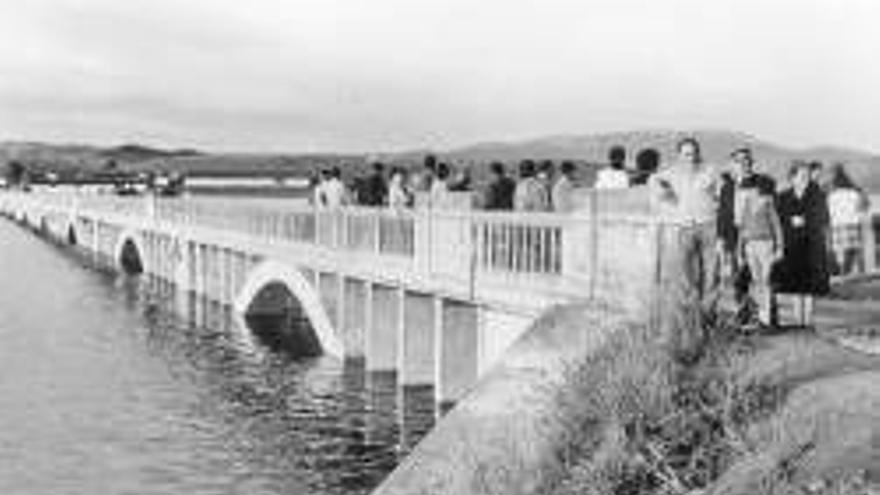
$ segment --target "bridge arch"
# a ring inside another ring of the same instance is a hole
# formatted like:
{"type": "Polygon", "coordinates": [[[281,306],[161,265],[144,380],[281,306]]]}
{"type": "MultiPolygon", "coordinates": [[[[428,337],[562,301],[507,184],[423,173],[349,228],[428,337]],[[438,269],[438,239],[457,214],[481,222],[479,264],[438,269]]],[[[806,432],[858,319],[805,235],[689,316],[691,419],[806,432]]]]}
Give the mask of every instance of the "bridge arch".
{"type": "Polygon", "coordinates": [[[145,252],[142,246],[139,242],[139,237],[130,231],[124,231],[120,235],[115,246],[113,254],[114,258],[118,263],[123,272],[130,275],[140,274],[146,272],[145,258],[144,256],[145,252]]]}
{"type": "Polygon", "coordinates": [[[65,226],[64,233],[66,241],[69,245],[74,246],[78,244],[79,240],[74,222],[68,222],[65,226]]]}
{"type": "MultiPolygon", "coordinates": [[[[315,342],[320,348],[317,353],[324,353],[341,359],[344,354],[344,348],[333,327],[318,294],[310,282],[293,266],[267,259],[250,271],[234,302],[234,309],[240,315],[246,315],[257,301],[268,292],[282,288],[290,294],[304,314],[314,335],[304,335],[302,340],[315,342]]],[[[279,311],[284,308],[274,308],[279,311]]]]}

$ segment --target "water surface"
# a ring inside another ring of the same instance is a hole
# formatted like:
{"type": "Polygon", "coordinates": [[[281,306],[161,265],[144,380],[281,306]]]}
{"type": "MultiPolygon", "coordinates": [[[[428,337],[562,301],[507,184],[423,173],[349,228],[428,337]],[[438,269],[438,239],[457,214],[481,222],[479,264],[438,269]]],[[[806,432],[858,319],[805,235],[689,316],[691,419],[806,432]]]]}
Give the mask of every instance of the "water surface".
{"type": "Polygon", "coordinates": [[[435,414],[430,390],[398,391],[392,374],[364,374],[363,363],[326,358],[296,359],[281,346],[264,344],[227,310],[174,293],[173,288],[145,279],[124,277],[111,270],[96,270],[85,254],[55,246],[5,219],[0,222],[0,494],[17,494],[353,494],[369,493],[431,425],[435,414]]]}

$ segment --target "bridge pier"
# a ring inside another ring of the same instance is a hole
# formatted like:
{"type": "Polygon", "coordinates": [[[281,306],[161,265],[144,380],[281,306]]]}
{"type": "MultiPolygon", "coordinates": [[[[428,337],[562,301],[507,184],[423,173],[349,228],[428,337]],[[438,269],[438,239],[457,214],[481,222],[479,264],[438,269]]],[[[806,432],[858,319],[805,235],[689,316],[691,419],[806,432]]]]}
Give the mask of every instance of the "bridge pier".
{"type": "Polygon", "coordinates": [[[200,267],[200,274],[201,272],[200,281],[199,292],[206,300],[210,300],[211,271],[211,249],[210,245],[205,244],[201,244],[199,249],[200,267]]]}
{"type": "Polygon", "coordinates": [[[320,299],[333,328],[339,329],[341,320],[340,314],[342,295],[342,287],[339,275],[331,273],[321,272],[317,276],[317,288],[320,299]]]}
{"type": "Polygon", "coordinates": [[[442,301],[437,350],[439,354],[435,379],[435,394],[440,404],[455,402],[462,398],[471,386],[477,381],[478,373],[480,322],[479,317],[480,309],[475,305],[448,299],[442,301]]]}
{"type": "Polygon", "coordinates": [[[398,356],[402,355],[401,345],[404,331],[403,303],[404,293],[402,289],[379,284],[372,284],[368,306],[370,315],[365,341],[366,366],[368,371],[396,371],[400,368],[398,356]]]}
{"type": "Polygon", "coordinates": [[[227,247],[224,247],[221,252],[221,270],[222,274],[221,279],[221,300],[223,305],[226,306],[231,305],[234,300],[235,294],[233,283],[234,276],[233,273],[233,251],[227,247]]]}
{"type": "Polygon", "coordinates": [[[364,341],[369,321],[369,309],[368,288],[369,284],[361,280],[341,276],[342,302],[340,310],[342,316],[341,327],[343,341],[347,356],[357,358],[365,358],[365,345],[364,341]]]}
{"type": "Polygon", "coordinates": [[[403,385],[418,385],[433,384],[436,378],[435,373],[437,359],[436,342],[436,330],[438,326],[438,300],[429,294],[406,291],[404,295],[404,331],[402,337],[402,354],[399,358],[400,362],[398,369],[399,382],[403,385]]]}

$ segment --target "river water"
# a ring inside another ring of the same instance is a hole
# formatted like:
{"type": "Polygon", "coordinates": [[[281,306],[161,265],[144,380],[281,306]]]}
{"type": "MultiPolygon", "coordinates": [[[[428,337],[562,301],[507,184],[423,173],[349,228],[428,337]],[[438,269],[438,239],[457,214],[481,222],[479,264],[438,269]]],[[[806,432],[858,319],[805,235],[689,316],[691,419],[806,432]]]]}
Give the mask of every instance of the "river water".
{"type": "Polygon", "coordinates": [[[436,414],[429,389],[398,391],[392,376],[364,373],[363,363],[324,358],[297,360],[282,347],[264,344],[226,311],[185,298],[182,309],[179,296],[154,281],[124,277],[113,270],[97,269],[85,254],[56,246],[5,219],[0,221],[0,494],[120,494],[339,494],[344,495],[369,493],[430,427],[436,414]]]}

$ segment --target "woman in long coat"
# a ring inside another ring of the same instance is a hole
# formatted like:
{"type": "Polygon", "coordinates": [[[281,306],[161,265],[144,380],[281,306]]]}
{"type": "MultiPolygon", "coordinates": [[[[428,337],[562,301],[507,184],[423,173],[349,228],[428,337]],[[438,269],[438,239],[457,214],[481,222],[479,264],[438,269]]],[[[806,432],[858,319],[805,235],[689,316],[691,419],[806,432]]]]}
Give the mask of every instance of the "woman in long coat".
{"type": "Polygon", "coordinates": [[[830,268],[828,262],[828,231],[830,223],[826,197],[820,186],[810,179],[810,168],[806,162],[795,162],[790,171],[791,187],[780,193],[778,197],[778,212],[783,227],[784,249],[784,256],[777,281],[777,292],[796,294],[795,311],[801,326],[812,326],[813,296],[827,294],[829,290],[830,268]]]}

